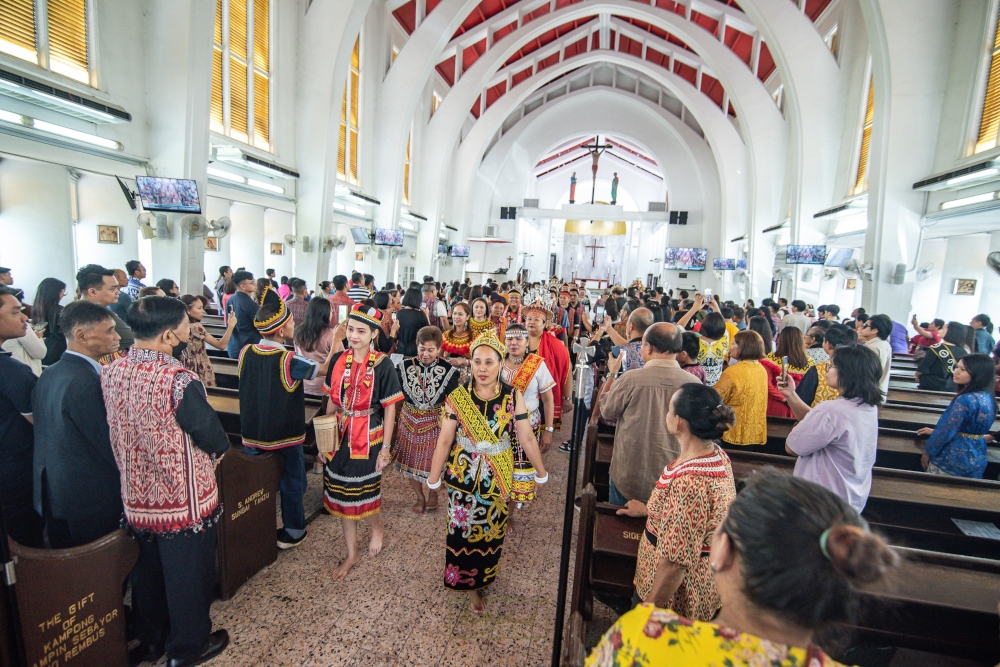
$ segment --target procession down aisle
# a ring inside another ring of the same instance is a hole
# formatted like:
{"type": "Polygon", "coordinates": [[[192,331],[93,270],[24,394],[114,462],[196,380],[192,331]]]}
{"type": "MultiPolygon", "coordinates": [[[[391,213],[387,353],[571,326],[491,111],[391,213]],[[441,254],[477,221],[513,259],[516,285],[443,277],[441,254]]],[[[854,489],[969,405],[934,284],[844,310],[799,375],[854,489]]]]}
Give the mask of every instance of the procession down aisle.
{"type": "MultiPolygon", "coordinates": [[[[540,665],[550,660],[558,574],[567,456],[556,451],[556,445],[569,437],[569,424],[553,438],[554,445],[545,458],[551,481],[526,511],[520,512],[514,534],[506,537],[499,576],[486,595],[487,609],[481,616],[471,612],[467,596],[444,588],[446,511],[443,494],[438,511],[417,515],[412,512],[412,491],[403,477],[390,471],[384,475],[382,513],[386,523],[386,544],[378,558],[363,557],[344,583],[333,582],[332,572],[346,552],[339,519],[323,514],[308,525],[308,536],[301,546],[280,554],[276,563],[253,578],[228,602],[217,601],[212,608],[213,626],[228,628],[232,641],[228,649],[212,663],[212,667],[266,665],[540,665]]],[[[368,545],[367,523],[360,525],[359,546],[368,545]]],[[[312,488],[317,476],[309,475],[312,488]]]]}

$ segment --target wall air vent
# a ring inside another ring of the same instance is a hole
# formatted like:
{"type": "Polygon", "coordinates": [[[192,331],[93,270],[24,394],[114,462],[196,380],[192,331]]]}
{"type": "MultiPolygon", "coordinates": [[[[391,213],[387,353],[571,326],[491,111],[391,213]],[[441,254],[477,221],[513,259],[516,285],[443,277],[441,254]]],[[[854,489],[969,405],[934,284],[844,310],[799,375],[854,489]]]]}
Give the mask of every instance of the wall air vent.
{"type": "Polygon", "coordinates": [[[119,107],[103,103],[6,70],[0,68],[0,94],[44,107],[92,122],[107,123],[123,123],[132,121],[131,114],[119,107]]]}
{"type": "Polygon", "coordinates": [[[539,204],[539,199],[536,198],[532,199],[523,199],[523,208],[538,208],[539,204]]]}
{"type": "Polygon", "coordinates": [[[648,212],[667,212],[667,202],[654,202],[650,201],[652,202],[648,202],[648,212]]]}

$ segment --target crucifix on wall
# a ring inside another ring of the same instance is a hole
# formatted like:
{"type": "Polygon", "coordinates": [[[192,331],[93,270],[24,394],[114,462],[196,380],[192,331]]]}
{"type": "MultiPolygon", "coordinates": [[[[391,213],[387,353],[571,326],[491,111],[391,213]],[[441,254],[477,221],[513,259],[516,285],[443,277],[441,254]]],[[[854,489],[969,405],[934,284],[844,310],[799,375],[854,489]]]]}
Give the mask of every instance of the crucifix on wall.
{"type": "Polygon", "coordinates": [[[596,236],[592,245],[587,245],[583,247],[587,248],[592,249],[592,267],[596,267],[596,250],[606,247],[598,244],[597,246],[597,241],[596,236]]]}
{"type": "Polygon", "coordinates": [[[508,271],[511,267],[511,264],[514,258],[511,256],[509,256],[506,258],[508,262],[508,271]]]}
{"type": "Polygon", "coordinates": [[[594,144],[586,144],[582,147],[588,149],[588,153],[592,156],[592,191],[591,204],[595,204],[596,182],[596,178],[598,170],[598,162],[601,154],[612,146],[609,144],[601,144],[599,140],[599,135],[596,135],[594,144]]]}

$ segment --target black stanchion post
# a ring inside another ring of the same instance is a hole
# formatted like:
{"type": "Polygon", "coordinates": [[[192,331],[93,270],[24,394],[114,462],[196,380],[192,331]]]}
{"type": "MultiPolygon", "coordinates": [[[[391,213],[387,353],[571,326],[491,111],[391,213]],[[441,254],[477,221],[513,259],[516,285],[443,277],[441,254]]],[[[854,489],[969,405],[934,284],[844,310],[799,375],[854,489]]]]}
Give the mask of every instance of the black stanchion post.
{"type": "Polygon", "coordinates": [[[584,372],[589,358],[596,349],[589,346],[589,339],[583,339],[581,344],[574,345],[574,349],[577,353],[577,363],[574,370],[575,396],[572,432],[566,485],[566,493],[556,612],[551,667],[559,667],[561,658],[562,639],[565,616],[565,607],[567,594],[570,553],[572,544],[572,529],[575,500],[575,492],[580,446],[584,429],[583,414],[585,405],[584,396],[584,372]]]}
{"type": "Polygon", "coordinates": [[[16,586],[15,563],[12,557],[9,545],[8,535],[2,510],[0,513],[0,567],[2,567],[2,576],[4,591],[8,601],[16,659],[18,667],[27,667],[27,661],[16,594],[16,586]]]}

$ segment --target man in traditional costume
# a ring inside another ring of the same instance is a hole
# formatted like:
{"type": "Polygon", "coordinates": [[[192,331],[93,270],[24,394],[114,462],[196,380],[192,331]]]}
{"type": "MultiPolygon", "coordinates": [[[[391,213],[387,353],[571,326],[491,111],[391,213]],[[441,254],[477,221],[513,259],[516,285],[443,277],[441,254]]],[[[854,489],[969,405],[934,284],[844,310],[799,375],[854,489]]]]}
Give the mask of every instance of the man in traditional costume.
{"type": "Polygon", "coordinates": [[[508,290],[507,297],[508,304],[503,316],[503,320],[505,324],[514,323],[524,324],[524,315],[522,311],[522,302],[523,294],[521,289],[517,286],[513,286],[508,290]]]}
{"type": "MultiPolygon", "coordinates": [[[[539,443],[540,450],[543,454],[550,448],[554,429],[554,403],[552,392],[555,382],[548,370],[544,360],[539,355],[527,353],[528,333],[523,325],[514,323],[508,326],[505,336],[508,353],[501,370],[501,380],[521,392],[528,412],[530,425],[539,443]],[[540,402],[544,412],[544,421],[539,407],[540,402]]],[[[535,472],[519,443],[514,443],[514,469],[510,513],[508,528],[513,529],[515,513],[524,503],[535,499],[535,472]]]]}
{"type": "Polygon", "coordinates": [[[459,370],[439,357],[442,340],[441,330],[434,326],[420,328],[416,335],[417,355],[404,360],[397,368],[404,396],[393,453],[395,461],[394,468],[409,480],[418,497],[412,511],[417,514],[438,509],[438,495],[436,491],[429,491],[426,500],[423,492],[430,470],[431,462],[440,429],[439,419],[442,405],[447,397],[459,384],[459,370]]]}
{"type": "Polygon", "coordinates": [[[384,534],[384,523],[379,513],[381,501],[380,485],[383,468],[391,462],[389,447],[383,445],[391,442],[395,422],[396,404],[403,400],[399,377],[388,357],[372,348],[383,315],[375,308],[358,303],[349,314],[346,330],[349,349],[333,355],[324,386],[324,392],[330,394],[326,414],[337,414],[341,444],[324,469],[324,504],[329,513],[341,518],[347,549],[347,557],[334,572],[333,579],[342,581],[359,559],[357,552],[357,520],[366,519],[371,526],[372,532],[368,552],[371,558],[381,551],[384,534]]]}
{"type": "Polygon", "coordinates": [[[513,483],[514,456],[512,449],[514,442],[518,442],[536,471],[535,483],[543,484],[548,481],[541,455],[528,420],[529,416],[522,394],[499,378],[506,347],[488,331],[474,341],[472,359],[473,379],[469,386],[458,386],[445,401],[443,424],[434,454],[427,486],[433,490],[441,485],[443,468],[447,459],[448,465],[444,478],[448,494],[448,518],[445,584],[450,589],[469,592],[472,610],[476,613],[484,611],[483,590],[497,577],[508,518],[508,503],[513,483]]]}
{"type": "Polygon", "coordinates": [[[151,296],[132,302],[128,316],[136,341],[126,354],[110,363],[102,372],[101,385],[107,412],[111,447],[121,475],[121,490],[126,521],[131,532],[138,537],[139,556],[131,574],[133,621],[141,643],[136,652],[142,660],[156,662],[165,651],[169,665],[198,665],[221,653],[230,641],[224,628],[211,633],[210,609],[216,575],[217,522],[222,512],[214,469],[229,446],[228,438],[197,374],[187,369],[177,360],[191,333],[185,305],[175,298],[151,296]]]}
{"type": "Polygon", "coordinates": [[[306,435],[304,388],[302,382],[326,374],[334,349],[322,364],[285,349],[284,340],[293,338],[295,325],[291,312],[269,285],[262,298],[262,305],[253,322],[263,338],[259,343],[246,345],[239,354],[240,416],[243,447],[249,456],[273,451],[284,460],[284,466],[280,481],[282,528],[277,530],[277,546],[283,550],[299,545],[307,534],[303,498],[307,486],[303,447],[306,435]]]}
{"type": "Polygon", "coordinates": [[[505,327],[508,321],[506,317],[507,302],[506,298],[497,293],[490,294],[490,318],[496,330],[497,339],[503,340],[505,327]]]}
{"type": "Polygon", "coordinates": [[[553,427],[559,427],[562,413],[572,411],[571,397],[572,393],[571,368],[569,355],[566,345],[546,329],[546,323],[552,316],[552,312],[540,304],[531,304],[522,308],[528,335],[528,351],[543,358],[556,384],[554,391],[555,406],[553,427]]]}

